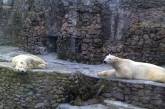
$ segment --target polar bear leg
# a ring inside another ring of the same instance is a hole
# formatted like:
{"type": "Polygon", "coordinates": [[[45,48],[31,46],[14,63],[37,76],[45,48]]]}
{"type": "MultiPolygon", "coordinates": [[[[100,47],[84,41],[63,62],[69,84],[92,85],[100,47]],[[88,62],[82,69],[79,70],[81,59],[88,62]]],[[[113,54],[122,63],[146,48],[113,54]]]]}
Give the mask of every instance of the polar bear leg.
{"type": "Polygon", "coordinates": [[[12,66],[15,67],[16,67],[17,63],[16,58],[13,58],[12,61],[12,66]]]}
{"type": "Polygon", "coordinates": [[[46,68],[46,64],[40,64],[39,63],[38,68],[46,68]]]}
{"type": "Polygon", "coordinates": [[[103,71],[98,73],[97,75],[100,77],[109,78],[115,77],[115,72],[117,72],[113,69],[111,70],[103,71]]]}

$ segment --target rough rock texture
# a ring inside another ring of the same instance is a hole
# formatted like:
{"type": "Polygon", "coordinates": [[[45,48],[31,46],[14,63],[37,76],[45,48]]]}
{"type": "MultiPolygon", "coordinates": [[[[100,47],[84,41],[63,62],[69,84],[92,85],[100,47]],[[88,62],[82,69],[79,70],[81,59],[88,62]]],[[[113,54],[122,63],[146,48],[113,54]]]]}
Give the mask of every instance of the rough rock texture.
{"type": "Polygon", "coordinates": [[[165,14],[163,10],[164,10],[164,1],[160,0],[161,1],[157,0],[156,1],[152,0],[151,1],[141,0],[138,1],[122,0],[117,1],[111,0],[115,2],[111,4],[110,5],[109,12],[105,11],[109,14],[105,15],[107,17],[106,22],[108,23],[109,19],[111,19],[111,21],[109,24],[110,32],[111,30],[109,37],[110,40],[104,45],[105,49],[106,52],[110,52],[114,54],[119,56],[128,58],[139,61],[149,62],[159,64],[163,64],[165,61],[165,52],[163,48],[164,48],[165,40],[164,30],[165,24],[163,17],[165,14]],[[114,7],[115,3],[116,4],[118,5],[114,7]],[[113,22],[115,18],[115,22],[113,24],[113,22]]]}
{"type": "Polygon", "coordinates": [[[67,102],[68,103],[74,101],[78,96],[80,100],[85,100],[91,98],[95,95],[95,90],[97,89],[91,89],[95,87],[90,87],[96,84],[96,79],[92,79],[79,74],[73,74],[75,75],[69,74],[55,73],[34,72],[22,73],[16,72],[11,69],[1,67],[0,70],[0,108],[7,109],[39,109],[43,108],[50,109],[55,108],[59,103],[63,103],[67,102]]]}
{"type": "MultiPolygon", "coordinates": [[[[92,77],[89,77],[79,73],[70,74],[58,72],[55,71],[51,73],[47,73],[46,71],[38,71],[23,73],[17,72],[12,69],[12,67],[5,67],[5,64],[3,63],[0,68],[0,106],[4,109],[26,109],[24,108],[31,109],[39,109],[43,108],[50,109],[55,108],[60,103],[70,103],[80,105],[82,101],[84,101],[96,97],[100,96],[106,99],[110,99],[124,102],[138,106],[143,107],[150,109],[164,109],[165,105],[165,101],[164,97],[165,91],[165,84],[148,81],[126,80],[116,80],[118,79],[110,80],[105,80],[92,77]]],[[[7,66],[11,66],[8,63],[7,66]]]]}
{"type": "Polygon", "coordinates": [[[76,60],[85,63],[93,63],[97,64],[98,62],[102,61],[103,48],[103,39],[102,30],[101,11],[101,7],[97,2],[89,5],[85,5],[85,1],[83,1],[79,3],[78,6],[68,6],[66,10],[68,10],[67,11],[63,20],[63,22],[61,30],[61,36],[59,36],[58,41],[58,51],[57,51],[59,58],[63,58],[66,59],[68,58],[72,60],[76,60]]]}
{"type": "Polygon", "coordinates": [[[11,5],[10,3],[9,5],[5,4],[3,6],[3,4],[2,0],[0,2],[0,45],[8,45],[12,43],[11,39],[10,41],[11,37],[8,35],[7,34],[8,31],[6,30],[8,29],[7,26],[10,22],[9,22],[12,11],[10,4],[11,5]]]}
{"type": "Polygon", "coordinates": [[[46,0],[48,1],[40,0],[37,1],[33,0],[15,0],[13,7],[13,11],[11,19],[16,19],[11,21],[10,26],[14,28],[9,29],[13,38],[18,40],[17,43],[20,47],[27,51],[37,54],[41,54],[47,52],[47,50],[56,51],[58,54],[59,58],[74,60],[85,63],[89,63],[96,64],[100,63],[103,57],[109,52],[115,55],[132,59],[137,61],[141,61],[153,63],[158,64],[165,64],[165,33],[164,35],[165,24],[164,15],[165,17],[164,8],[165,0],[137,0],[133,1],[129,0],[46,0]]]}
{"type": "Polygon", "coordinates": [[[165,92],[165,84],[161,83],[155,83],[150,81],[132,80],[109,80],[107,85],[105,82],[105,88],[102,92],[102,96],[106,98],[108,98],[114,100],[126,102],[126,103],[131,104],[145,108],[150,109],[164,109],[165,105],[165,98],[164,100],[165,92]]]}
{"type": "Polygon", "coordinates": [[[46,48],[45,48],[47,40],[47,35],[46,22],[46,18],[45,13],[47,10],[42,6],[43,4],[43,2],[36,1],[30,0],[28,1],[22,1],[20,4],[21,6],[24,2],[24,7],[27,7],[19,11],[24,11],[24,13],[21,13],[19,14],[24,15],[23,22],[22,38],[21,36],[20,38],[20,42],[22,42],[19,46],[23,49],[27,51],[32,52],[35,54],[41,54],[45,52],[46,52],[46,48]]]}

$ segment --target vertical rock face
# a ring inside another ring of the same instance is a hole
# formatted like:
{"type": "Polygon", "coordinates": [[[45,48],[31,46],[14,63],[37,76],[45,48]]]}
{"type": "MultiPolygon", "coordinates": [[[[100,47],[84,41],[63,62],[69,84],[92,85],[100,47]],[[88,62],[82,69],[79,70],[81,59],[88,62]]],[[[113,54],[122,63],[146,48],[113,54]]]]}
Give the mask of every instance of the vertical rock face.
{"type": "Polygon", "coordinates": [[[64,103],[66,102],[70,103],[76,101],[76,97],[77,99],[78,97],[82,100],[86,100],[95,96],[97,92],[96,93],[97,84],[98,80],[94,78],[84,76],[84,75],[76,73],[74,74],[64,74],[55,72],[50,74],[49,74],[45,72],[29,72],[26,74],[18,74],[20,73],[14,71],[9,68],[2,68],[1,66],[0,71],[0,105],[1,109],[56,109],[56,108],[60,103],[64,103]]]}
{"type": "Polygon", "coordinates": [[[4,2],[1,0],[0,3],[0,45],[6,45],[11,44],[11,40],[9,40],[10,38],[7,34],[7,28],[8,30],[7,26],[10,22],[9,23],[10,19],[9,19],[12,12],[11,5],[13,4],[9,2],[4,2]]]}
{"type": "Polygon", "coordinates": [[[164,43],[165,37],[163,30],[164,32],[164,24],[165,22],[163,17],[165,14],[163,10],[164,10],[164,1],[152,1],[154,0],[148,1],[144,0],[136,1],[122,0],[114,2],[112,0],[110,4],[108,5],[109,15],[107,14],[104,15],[108,17],[107,22],[110,20],[110,23],[109,30],[106,30],[106,32],[110,33],[108,37],[109,41],[107,41],[105,45],[104,44],[107,53],[110,52],[113,54],[124,57],[133,59],[134,60],[147,62],[163,64],[165,61],[165,51],[163,50],[165,42],[164,43]]]}
{"type": "Polygon", "coordinates": [[[78,4],[76,7],[72,6],[66,7],[68,8],[64,18],[63,20],[63,24],[61,29],[61,33],[62,33],[58,40],[58,54],[60,58],[68,58],[72,59],[86,63],[97,63],[101,61],[103,52],[102,53],[103,40],[102,29],[101,12],[101,8],[98,3],[97,5],[95,2],[87,2],[83,1],[79,3],[78,4]]]}
{"type": "Polygon", "coordinates": [[[23,32],[22,36],[20,40],[21,40],[22,44],[20,44],[20,47],[26,50],[35,54],[40,54],[44,53],[46,49],[45,48],[47,40],[47,34],[46,23],[46,19],[45,14],[46,10],[43,6],[43,3],[45,2],[39,1],[35,1],[32,0],[28,1],[24,1],[25,7],[27,8],[23,8],[25,12],[20,14],[24,15],[23,26],[23,32]]]}
{"type": "MultiPolygon", "coordinates": [[[[60,33],[61,25],[64,12],[64,8],[63,5],[60,0],[50,0],[46,1],[42,0],[36,1],[32,0],[28,1],[24,0],[23,1],[22,3],[26,6],[19,9],[17,10],[21,11],[25,11],[24,12],[20,14],[24,16],[22,19],[23,19],[23,29],[25,29],[21,32],[23,32],[20,43],[20,47],[27,51],[28,51],[35,54],[43,54],[47,52],[47,48],[55,45],[51,45],[52,39],[50,38],[58,37],[60,33]],[[22,42],[24,43],[21,43],[22,42]]],[[[18,6],[22,4],[20,2],[20,4],[18,6]]],[[[55,43],[55,40],[54,41],[55,43]]]]}
{"type": "Polygon", "coordinates": [[[13,10],[15,11],[12,15],[12,19],[20,19],[18,20],[12,20],[11,26],[19,28],[10,29],[13,36],[15,35],[14,39],[19,39],[18,43],[20,47],[24,49],[33,53],[41,53],[45,52],[48,48],[55,49],[52,51],[57,51],[59,58],[67,59],[76,60],[80,62],[96,64],[101,62],[105,55],[109,53],[119,56],[132,59],[137,61],[141,61],[154,63],[159,64],[165,64],[165,36],[164,32],[165,26],[164,15],[165,17],[164,7],[165,1],[161,0],[149,0],[151,1],[143,0],[136,1],[124,0],[46,0],[48,1],[40,0],[36,1],[32,0],[27,1],[25,0],[16,0],[14,4],[13,10]]]}

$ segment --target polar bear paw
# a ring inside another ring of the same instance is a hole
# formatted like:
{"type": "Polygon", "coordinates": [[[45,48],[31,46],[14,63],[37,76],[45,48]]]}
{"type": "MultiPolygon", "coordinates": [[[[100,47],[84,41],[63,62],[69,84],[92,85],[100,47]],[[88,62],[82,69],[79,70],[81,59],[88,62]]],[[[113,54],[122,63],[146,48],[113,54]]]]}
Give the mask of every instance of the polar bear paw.
{"type": "Polygon", "coordinates": [[[106,71],[99,72],[98,71],[97,76],[104,78],[108,78],[116,76],[115,75],[115,70],[108,70],[106,71]]]}

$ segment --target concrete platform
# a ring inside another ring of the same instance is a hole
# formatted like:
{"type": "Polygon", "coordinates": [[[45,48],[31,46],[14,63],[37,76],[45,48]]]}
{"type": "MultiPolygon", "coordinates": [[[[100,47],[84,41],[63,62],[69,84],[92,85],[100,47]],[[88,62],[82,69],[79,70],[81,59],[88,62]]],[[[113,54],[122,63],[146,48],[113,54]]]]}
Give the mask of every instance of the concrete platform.
{"type": "MultiPolygon", "coordinates": [[[[107,65],[102,64],[98,65],[90,65],[84,64],[73,62],[66,61],[64,60],[58,59],[56,54],[54,53],[48,53],[50,54],[42,55],[37,55],[40,57],[44,59],[48,64],[48,65],[47,69],[36,69],[33,71],[41,71],[52,72],[54,71],[59,72],[63,73],[62,72],[66,73],[77,72],[77,71],[83,73],[83,74],[96,77],[97,72],[99,72],[105,70],[107,70],[113,68],[107,65]]],[[[10,62],[12,58],[13,57],[19,54],[23,54],[27,53],[20,50],[16,47],[4,46],[0,46],[0,59],[2,66],[8,66],[12,67],[10,62]]]]}

